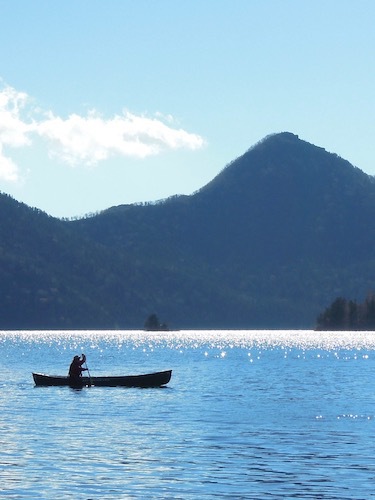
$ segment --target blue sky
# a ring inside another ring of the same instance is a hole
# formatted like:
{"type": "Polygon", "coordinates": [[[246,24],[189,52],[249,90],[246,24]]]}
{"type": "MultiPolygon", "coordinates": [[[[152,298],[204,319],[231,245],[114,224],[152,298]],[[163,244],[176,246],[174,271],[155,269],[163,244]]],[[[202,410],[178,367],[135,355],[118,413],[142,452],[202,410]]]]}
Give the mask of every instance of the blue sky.
{"type": "Polygon", "coordinates": [[[58,217],[79,216],[120,204],[156,200],[177,194],[190,194],[211,180],[230,162],[267,135],[283,131],[293,132],[301,138],[338,154],[369,174],[375,175],[375,2],[371,0],[14,0],[0,0],[0,191],[10,194],[18,200],[58,217]]]}

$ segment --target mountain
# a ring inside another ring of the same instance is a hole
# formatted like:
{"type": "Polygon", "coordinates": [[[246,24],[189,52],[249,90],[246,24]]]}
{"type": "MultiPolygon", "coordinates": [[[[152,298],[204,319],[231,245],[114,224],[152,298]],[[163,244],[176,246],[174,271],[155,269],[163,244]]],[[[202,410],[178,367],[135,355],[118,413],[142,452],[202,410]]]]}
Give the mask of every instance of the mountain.
{"type": "Polygon", "coordinates": [[[338,156],[299,139],[296,135],[287,132],[269,136],[228,165],[209,183],[191,196],[175,196],[158,203],[112,207],[92,217],[75,221],[62,221],[25,206],[4,195],[0,197],[1,277],[0,328],[141,328],[146,318],[153,312],[173,328],[313,328],[319,312],[337,296],[361,298],[374,287],[375,271],[374,247],[375,239],[375,180],[338,156]]]}

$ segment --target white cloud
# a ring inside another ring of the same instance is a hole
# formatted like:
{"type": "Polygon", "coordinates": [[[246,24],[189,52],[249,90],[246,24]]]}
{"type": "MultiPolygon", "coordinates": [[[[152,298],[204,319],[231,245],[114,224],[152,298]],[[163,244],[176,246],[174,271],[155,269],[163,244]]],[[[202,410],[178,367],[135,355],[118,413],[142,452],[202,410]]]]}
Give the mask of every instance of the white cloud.
{"type": "Polygon", "coordinates": [[[39,135],[50,140],[52,145],[51,153],[58,155],[65,161],[71,164],[83,163],[88,164],[94,164],[115,155],[143,158],[158,154],[164,150],[181,148],[196,149],[202,147],[204,141],[200,136],[171,128],[160,120],[132,114],[128,112],[122,115],[117,115],[110,119],[104,119],[92,112],[86,117],[74,114],[65,119],[51,115],[50,117],[37,125],[36,129],[39,135]]]}
{"type": "Polygon", "coordinates": [[[19,173],[18,168],[11,158],[4,153],[4,148],[16,148],[31,144],[30,138],[28,136],[31,129],[29,125],[21,120],[20,115],[21,110],[25,106],[27,99],[26,94],[17,91],[7,86],[0,94],[0,178],[6,181],[15,182],[19,180],[19,173]]]}
{"type": "Polygon", "coordinates": [[[203,147],[204,141],[201,136],[171,127],[173,119],[169,114],[165,117],[158,112],[153,119],[146,116],[137,116],[129,112],[106,119],[100,116],[95,112],[90,112],[86,117],[74,113],[65,119],[55,115],[50,111],[45,113],[42,119],[39,111],[31,107],[28,95],[7,86],[0,92],[0,179],[16,182],[19,178],[18,168],[11,158],[8,150],[31,145],[35,134],[47,141],[50,155],[58,158],[71,165],[77,165],[82,164],[93,165],[112,156],[119,156],[141,158],[159,154],[165,150],[186,149],[194,150],[203,147]],[[23,117],[28,112],[28,119],[23,117]]]}
{"type": "Polygon", "coordinates": [[[11,182],[16,182],[20,180],[19,170],[16,164],[9,158],[3,154],[2,149],[0,143],[0,180],[11,182]]]}

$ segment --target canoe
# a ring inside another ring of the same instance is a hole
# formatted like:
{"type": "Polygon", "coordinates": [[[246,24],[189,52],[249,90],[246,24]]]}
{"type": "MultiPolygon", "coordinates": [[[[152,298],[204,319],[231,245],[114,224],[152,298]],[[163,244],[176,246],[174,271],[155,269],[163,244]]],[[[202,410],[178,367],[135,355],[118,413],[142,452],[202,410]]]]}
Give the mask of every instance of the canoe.
{"type": "Polygon", "coordinates": [[[89,386],[112,387],[120,386],[125,387],[139,387],[144,388],[165,386],[171,379],[172,370],[165,371],[141,375],[119,376],[113,376],[91,377],[83,376],[78,380],[73,380],[67,376],[54,376],[37,373],[32,374],[36,386],[63,386],[80,387],[89,386]]]}

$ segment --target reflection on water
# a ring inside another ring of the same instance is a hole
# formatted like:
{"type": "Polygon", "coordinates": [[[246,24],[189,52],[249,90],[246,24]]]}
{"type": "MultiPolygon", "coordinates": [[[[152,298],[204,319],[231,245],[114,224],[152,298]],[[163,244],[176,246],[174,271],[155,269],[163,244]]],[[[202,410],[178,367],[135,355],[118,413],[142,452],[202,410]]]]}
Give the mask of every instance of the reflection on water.
{"type": "Polygon", "coordinates": [[[372,497],[375,472],[373,449],[375,405],[374,387],[375,371],[375,334],[371,332],[253,331],[125,332],[89,332],[0,332],[0,486],[3,498],[42,499],[140,499],[255,498],[367,499],[372,497]],[[78,391],[65,387],[33,387],[31,371],[65,374],[73,355],[86,352],[91,375],[128,374],[173,369],[172,379],[165,390],[152,390],[92,387],[78,391]]]}
{"type": "Polygon", "coordinates": [[[124,346],[153,348],[159,345],[167,345],[175,349],[182,348],[197,348],[203,345],[216,348],[229,347],[254,347],[258,346],[262,348],[276,347],[295,347],[301,349],[319,348],[329,350],[337,348],[342,349],[375,349],[375,332],[358,331],[336,332],[338,331],[326,332],[303,330],[207,330],[148,332],[135,330],[123,331],[109,330],[93,331],[0,331],[0,342],[10,344],[18,345],[19,343],[36,345],[41,343],[43,347],[59,345],[63,348],[76,348],[88,343],[93,347],[102,348],[107,344],[117,344],[118,349],[124,346]]]}

